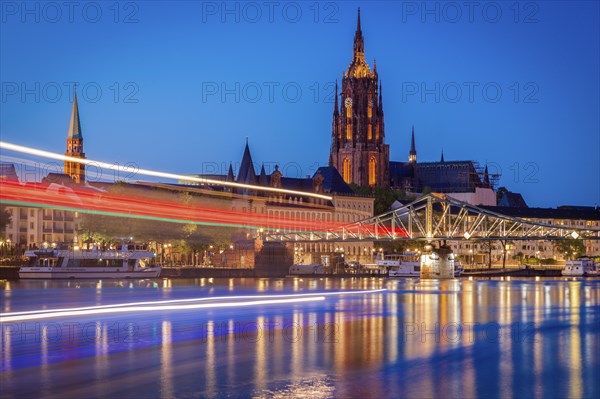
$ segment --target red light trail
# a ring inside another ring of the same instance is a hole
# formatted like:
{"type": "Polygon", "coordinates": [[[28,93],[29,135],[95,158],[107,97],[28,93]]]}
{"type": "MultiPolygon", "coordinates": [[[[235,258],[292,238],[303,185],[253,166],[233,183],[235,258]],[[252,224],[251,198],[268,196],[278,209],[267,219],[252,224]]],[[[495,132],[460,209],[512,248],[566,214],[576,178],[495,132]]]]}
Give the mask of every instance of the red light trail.
{"type": "MultiPolygon", "coordinates": [[[[52,208],[130,218],[137,218],[178,223],[188,223],[221,226],[261,228],[269,230],[279,230],[311,232],[341,231],[343,227],[349,225],[337,222],[289,217],[272,216],[261,213],[245,212],[221,209],[217,207],[188,205],[166,200],[152,200],[138,196],[127,196],[102,192],[93,189],[79,188],[74,187],[55,189],[51,186],[38,183],[29,183],[23,184],[12,181],[5,180],[1,182],[0,202],[8,205],[52,208]]],[[[376,226],[360,226],[363,231],[374,230],[376,226]]],[[[398,230],[397,236],[404,235],[403,231],[398,230]]]]}

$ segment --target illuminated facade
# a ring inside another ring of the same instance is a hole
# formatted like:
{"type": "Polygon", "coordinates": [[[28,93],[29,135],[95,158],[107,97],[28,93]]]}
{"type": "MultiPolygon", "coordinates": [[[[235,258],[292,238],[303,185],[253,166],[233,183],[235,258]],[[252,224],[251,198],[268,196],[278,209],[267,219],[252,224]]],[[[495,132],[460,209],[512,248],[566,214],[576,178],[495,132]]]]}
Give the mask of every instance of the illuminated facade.
{"type": "Polygon", "coordinates": [[[452,194],[460,199],[473,204],[495,205],[494,178],[486,180],[483,170],[478,170],[478,165],[472,161],[458,161],[444,162],[443,155],[440,162],[417,163],[414,125],[412,131],[408,161],[390,161],[389,145],[385,143],[385,129],[381,82],[378,75],[375,60],[372,71],[365,60],[364,42],[359,11],[355,35],[352,62],[342,76],[341,90],[338,94],[337,82],[333,115],[329,164],[337,169],[347,184],[355,184],[359,186],[370,186],[391,187],[420,195],[424,190],[452,194]]]}
{"type": "MultiPolygon", "coordinates": [[[[561,262],[573,256],[573,254],[561,253],[556,247],[557,241],[539,240],[520,240],[508,241],[505,249],[499,241],[494,241],[490,243],[473,240],[468,241],[450,242],[451,246],[455,253],[460,256],[463,261],[470,264],[486,265],[490,254],[492,262],[497,264],[502,261],[504,255],[503,251],[506,250],[506,264],[519,264],[522,260],[533,259],[543,260],[552,259],[561,262]]],[[[567,228],[587,229],[594,230],[600,229],[600,209],[589,207],[579,207],[563,206],[556,208],[531,208],[499,207],[483,207],[488,210],[534,222],[567,228]]],[[[586,256],[600,256],[600,240],[582,240],[586,256]]]]}
{"type": "MultiPolygon", "coordinates": [[[[334,167],[328,166],[319,168],[312,177],[300,178],[285,177],[276,165],[268,175],[263,164],[259,174],[256,173],[248,143],[246,144],[236,177],[230,164],[228,175],[212,176],[214,178],[241,183],[279,188],[303,192],[330,195],[332,199],[328,200],[295,194],[269,193],[244,189],[223,189],[231,193],[231,211],[254,215],[264,215],[266,228],[271,232],[277,231],[287,233],[298,229],[297,222],[313,225],[332,226],[354,222],[374,216],[374,197],[356,196],[334,167]]],[[[298,244],[295,249],[303,256],[295,261],[313,262],[320,263],[322,256],[333,258],[343,253],[348,261],[353,260],[372,263],[373,242],[343,243],[298,244]]],[[[215,265],[239,268],[254,268],[254,257],[250,252],[260,250],[255,246],[254,235],[249,233],[246,241],[233,242],[232,247],[215,257],[215,265]]],[[[182,181],[185,185],[190,183],[182,181]]]]}
{"type": "Polygon", "coordinates": [[[379,81],[375,61],[372,72],[365,60],[364,51],[364,41],[361,30],[359,9],[352,62],[342,77],[342,87],[339,95],[341,99],[341,108],[338,101],[338,88],[336,82],[336,94],[332,127],[332,142],[329,165],[335,167],[341,174],[346,183],[352,183],[362,186],[389,186],[389,147],[385,142],[384,116],[382,101],[381,85],[379,81]]]}

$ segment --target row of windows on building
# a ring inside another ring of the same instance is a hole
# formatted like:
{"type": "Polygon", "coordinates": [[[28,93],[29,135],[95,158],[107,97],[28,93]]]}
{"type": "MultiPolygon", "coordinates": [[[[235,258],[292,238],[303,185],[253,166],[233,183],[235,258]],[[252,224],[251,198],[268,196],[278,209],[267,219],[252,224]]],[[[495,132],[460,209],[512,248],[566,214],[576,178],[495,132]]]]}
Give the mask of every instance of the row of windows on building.
{"type": "Polygon", "coordinates": [[[375,252],[374,248],[370,245],[351,245],[340,243],[303,243],[298,245],[298,248],[301,248],[303,252],[318,253],[338,253],[351,256],[371,255],[375,252]]]}
{"type": "MultiPolygon", "coordinates": [[[[512,244],[507,244],[507,249],[512,250],[540,251],[552,250],[552,244],[546,245],[522,244],[518,245],[512,244]]],[[[455,244],[451,247],[456,250],[463,250],[461,249],[470,250],[479,250],[484,251],[489,249],[488,245],[476,244],[455,244]]],[[[494,250],[502,250],[502,246],[498,245],[492,244],[491,249],[494,250]]]]}
{"type": "Polygon", "coordinates": [[[562,219],[541,219],[543,220],[535,219],[524,219],[526,220],[533,221],[539,223],[552,225],[559,226],[582,227],[587,227],[594,228],[600,226],[600,221],[596,220],[584,220],[562,219]]]}

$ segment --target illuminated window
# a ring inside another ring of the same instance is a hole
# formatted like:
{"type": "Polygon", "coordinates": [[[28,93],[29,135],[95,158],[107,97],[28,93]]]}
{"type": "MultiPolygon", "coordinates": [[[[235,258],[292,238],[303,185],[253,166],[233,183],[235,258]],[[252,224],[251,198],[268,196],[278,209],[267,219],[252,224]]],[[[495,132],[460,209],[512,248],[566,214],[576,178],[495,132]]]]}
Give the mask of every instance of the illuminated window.
{"type": "Polygon", "coordinates": [[[369,161],[369,185],[372,186],[376,185],[376,161],[374,157],[371,157],[369,161]]]}
{"type": "Polygon", "coordinates": [[[346,126],[346,140],[351,141],[352,139],[352,127],[350,123],[349,122],[346,126]]]}
{"type": "Polygon", "coordinates": [[[368,130],[367,132],[369,142],[371,139],[372,141],[372,125],[370,122],[368,125],[368,130]]]}
{"type": "Polygon", "coordinates": [[[343,178],[346,183],[351,183],[351,162],[349,158],[345,158],[343,161],[343,178]]]}
{"type": "Polygon", "coordinates": [[[379,123],[377,123],[376,128],[376,139],[378,142],[380,135],[380,127],[379,123]]]}

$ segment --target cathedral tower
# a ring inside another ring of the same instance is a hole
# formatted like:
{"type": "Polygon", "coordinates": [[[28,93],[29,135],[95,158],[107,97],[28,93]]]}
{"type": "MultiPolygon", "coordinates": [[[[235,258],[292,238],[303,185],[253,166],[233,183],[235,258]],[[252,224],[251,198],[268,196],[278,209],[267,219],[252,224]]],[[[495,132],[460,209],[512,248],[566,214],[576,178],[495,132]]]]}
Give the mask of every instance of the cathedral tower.
{"type": "Polygon", "coordinates": [[[338,88],[336,82],[336,94],[332,128],[332,143],[329,163],[337,169],[347,183],[352,183],[362,186],[389,186],[389,147],[385,142],[384,117],[382,101],[381,85],[379,81],[375,61],[372,72],[364,57],[364,40],[362,35],[359,8],[357,24],[354,40],[353,59],[347,70],[342,77],[342,86],[339,95],[341,99],[341,108],[338,102],[338,88]]]}
{"type": "MultiPolygon", "coordinates": [[[[412,163],[416,163],[417,161],[417,155],[415,143],[414,129],[414,125],[412,128],[411,143],[411,147],[409,153],[409,162],[412,163]]],[[[443,152],[442,150],[441,162],[443,162],[443,152]]]]}
{"type": "MultiPolygon", "coordinates": [[[[67,150],[65,153],[66,156],[85,159],[85,154],[83,151],[83,140],[80,122],[78,107],[77,95],[75,90],[67,140],[67,150]]],[[[64,173],[68,175],[77,183],[83,183],[85,180],[85,164],[64,160],[64,173]]]]}

